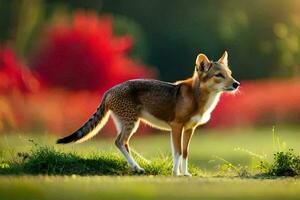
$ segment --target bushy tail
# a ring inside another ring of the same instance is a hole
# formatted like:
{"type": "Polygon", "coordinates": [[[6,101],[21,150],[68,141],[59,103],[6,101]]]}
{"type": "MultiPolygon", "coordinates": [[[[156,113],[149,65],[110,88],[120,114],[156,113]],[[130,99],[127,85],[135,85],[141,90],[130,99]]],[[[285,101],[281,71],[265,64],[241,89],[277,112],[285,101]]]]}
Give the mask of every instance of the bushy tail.
{"type": "Polygon", "coordinates": [[[72,134],[66,137],[57,140],[58,145],[59,144],[64,144],[72,142],[80,143],[85,141],[91,138],[97,134],[107,122],[109,116],[108,111],[105,107],[105,99],[104,97],[100,105],[97,110],[89,120],[80,128],[72,134]]]}

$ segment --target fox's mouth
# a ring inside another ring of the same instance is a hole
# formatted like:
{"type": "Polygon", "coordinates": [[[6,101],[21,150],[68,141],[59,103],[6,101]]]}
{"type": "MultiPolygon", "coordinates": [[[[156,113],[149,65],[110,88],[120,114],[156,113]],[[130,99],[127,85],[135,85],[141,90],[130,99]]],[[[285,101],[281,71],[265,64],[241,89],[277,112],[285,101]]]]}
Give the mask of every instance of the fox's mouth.
{"type": "Polygon", "coordinates": [[[233,92],[237,91],[240,85],[240,83],[238,81],[234,80],[234,81],[228,88],[228,86],[223,88],[224,91],[233,92]]]}
{"type": "Polygon", "coordinates": [[[229,87],[227,87],[223,88],[224,91],[233,92],[238,90],[238,88],[235,88],[231,86],[229,87]]]}

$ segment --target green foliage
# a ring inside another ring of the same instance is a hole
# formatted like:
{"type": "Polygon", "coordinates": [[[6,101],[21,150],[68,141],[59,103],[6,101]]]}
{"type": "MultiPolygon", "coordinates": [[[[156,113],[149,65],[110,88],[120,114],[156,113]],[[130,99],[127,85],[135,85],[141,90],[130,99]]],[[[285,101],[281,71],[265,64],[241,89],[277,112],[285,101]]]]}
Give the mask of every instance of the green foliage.
{"type": "Polygon", "coordinates": [[[275,132],[275,127],[273,126],[272,132],[273,144],[273,148],[276,152],[273,155],[273,162],[269,162],[265,160],[261,160],[259,165],[258,166],[261,171],[262,172],[268,175],[275,176],[295,176],[300,175],[300,156],[296,155],[293,150],[294,149],[290,149],[286,150],[286,144],[285,142],[280,140],[280,139],[275,132]]]}
{"type": "Polygon", "coordinates": [[[276,134],[275,130],[275,126],[273,126],[272,129],[272,139],[273,151],[284,151],[286,148],[286,143],[285,141],[281,141],[281,140],[277,134],[276,134]]]}
{"type": "Polygon", "coordinates": [[[142,28],[138,23],[133,20],[129,18],[124,16],[114,15],[112,20],[113,24],[114,33],[119,36],[129,35],[133,40],[133,47],[130,52],[132,57],[138,59],[148,62],[148,55],[149,54],[148,50],[149,50],[147,41],[144,32],[142,28]]]}
{"type": "MultiPolygon", "coordinates": [[[[81,156],[74,152],[72,153],[67,153],[57,150],[52,147],[43,146],[45,147],[38,147],[29,154],[27,153],[18,153],[18,157],[13,160],[7,161],[0,163],[0,174],[36,174],[59,175],[129,175],[133,175],[135,174],[129,167],[126,161],[118,154],[114,153],[100,152],[96,154],[81,156]]],[[[172,160],[168,157],[155,158],[152,162],[147,162],[138,158],[139,163],[145,168],[145,175],[171,175],[172,169],[172,160]]],[[[199,175],[200,170],[194,167],[191,167],[191,173],[194,175],[199,175]]]]}
{"type": "Polygon", "coordinates": [[[210,59],[215,60],[222,54],[225,49],[229,51],[230,64],[237,78],[248,79],[263,78],[273,76],[295,76],[299,75],[299,53],[299,29],[300,31],[299,20],[300,16],[298,10],[300,5],[299,2],[292,0],[283,1],[277,0],[267,0],[263,1],[257,0],[245,2],[236,0],[218,1],[211,1],[205,0],[201,1],[193,0],[187,2],[179,0],[174,0],[171,4],[167,1],[156,1],[147,2],[147,7],[141,0],[131,1],[131,7],[126,0],[120,0],[117,5],[112,1],[104,0],[102,10],[129,16],[140,23],[145,30],[150,44],[151,64],[159,67],[163,79],[172,80],[191,75],[191,71],[194,64],[194,58],[198,52],[203,52],[207,53],[210,59]]]}
{"type": "Polygon", "coordinates": [[[300,156],[296,155],[293,151],[293,149],[289,149],[288,151],[284,151],[276,152],[274,155],[274,161],[271,163],[261,161],[260,166],[261,171],[268,175],[275,176],[295,176],[300,175],[300,156]]]}
{"type": "Polygon", "coordinates": [[[296,176],[300,175],[300,156],[296,155],[292,149],[285,150],[286,148],[286,143],[279,138],[275,132],[275,127],[273,127],[272,130],[273,152],[274,150],[273,159],[271,162],[267,160],[267,154],[262,155],[258,154],[246,149],[242,148],[235,148],[235,151],[240,151],[245,153],[251,157],[252,161],[252,166],[236,164],[228,161],[223,158],[217,156],[213,156],[222,162],[218,167],[218,174],[225,176],[232,175],[241,177],[250,176],[255,174],[255,176],[296,176]],[[257,168],[259,173],[257,175],[257,168]]]}
{"type": "MultiPolygon", "coordinates": [[[[240,164],[235,164],[218,156],[215,156],[213,157],[220,161],[223,163],[218,164],[216,168],[217,168],[217,171],[216,176],[223,176],[221,177],[228,176],[234,176],[243,177],[247,177],[251,175],[248,169],[248,166],[244,166],[240,164]]],[[[214,161],[213,159],[211,162],[214,161]]]]}
{"type": "Polygon", "coordinates": [[[289,149],[288,151],[279,151],[273,154],[273,161],[271,162],[267,161],[265,157],[257,156],[253,157],[252,154],[248,154],[255,160],[252,166],[238,164],[234,164],[222,158],[215,156],[218,159],[223,162],[217,166],[217,176],[236,176],[243,177],[260,176],[266,177],[267,176],[275,177],[276,176],[296,176],[300,175],[300,156],[296,155],[293,151],[293,149],[289,149]],[[260,173],[252,173],[258,169],[260,173]]]}
{"type": "Polygon", "coordinates": [[[133,0],[129,2],[125,0],[112,1],[108,0],[92,0],[88,1],[80,0],[69,1],[65,0],[52,0],[18,1],[10,1],[0,0],[0,43],[6,43],[12,41],[13,46],[19,55],[28,56],[34,46],[36,38],[41,34],[45,24],[54,19],[62,17],[61,13],[68,15],[77,10],[93,10],[100,14],[127,17],[123,19],[116,19],[116,31],[133,34],[136,45],[131,54],[158,68],[162,79],[167,80],[176,80],[191,75],[193,69],[195,56],[199,52],[205,52],[213,61],[219,58],[225,49],[229,52],[231,67],[238,78],[245,79],[254,79],[274,76],[285,77],[299,76],[300,72],[300,25],[299,2],[294,0],[281,1],[277,0],[257,0],[245,2],[237,0],[217,1],[202,0],[204,1],[191,0],[187,2],[181,0],[167,1],[160,1],[156,0],[150,1],[133,0]]]}

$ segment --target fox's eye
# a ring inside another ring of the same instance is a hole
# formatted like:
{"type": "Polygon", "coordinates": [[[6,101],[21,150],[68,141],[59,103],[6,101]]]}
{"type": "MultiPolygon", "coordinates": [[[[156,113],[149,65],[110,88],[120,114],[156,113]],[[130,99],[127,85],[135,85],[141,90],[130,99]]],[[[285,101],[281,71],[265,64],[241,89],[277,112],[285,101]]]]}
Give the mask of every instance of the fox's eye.
{"type": "Polygon", "coordinates": [[[225,78],[223,74],[221,73],[217,73],[219,74],[215,74],[215,76],[221,78],[225,78]]]}

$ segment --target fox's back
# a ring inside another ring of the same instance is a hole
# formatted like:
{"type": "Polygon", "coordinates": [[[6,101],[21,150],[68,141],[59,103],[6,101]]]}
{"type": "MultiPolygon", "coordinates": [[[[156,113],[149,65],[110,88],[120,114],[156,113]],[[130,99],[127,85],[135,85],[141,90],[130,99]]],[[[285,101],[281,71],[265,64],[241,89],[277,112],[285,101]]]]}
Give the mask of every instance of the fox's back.
{"type": "MultiPolygon", "coordinates": [[[[157,80],[143,79],[138,79],[134,80],[131,80],[124,83],[118,85],[112,88],[108,91],[108,101],[113,103],[115,105],[124,105],[128,111],[134,110],[138,115],[143,111],[149,112],[152,115],[162,120],[167,121],[171,121],[174,117],[175,114],[176,100],[178,98],[180,86],[176,84],[161,81],[157,80]]],[[[120,112],[120,106],[117,106],[118,108],[111,107],[112,111],[116,112],[120,112]]]]}

